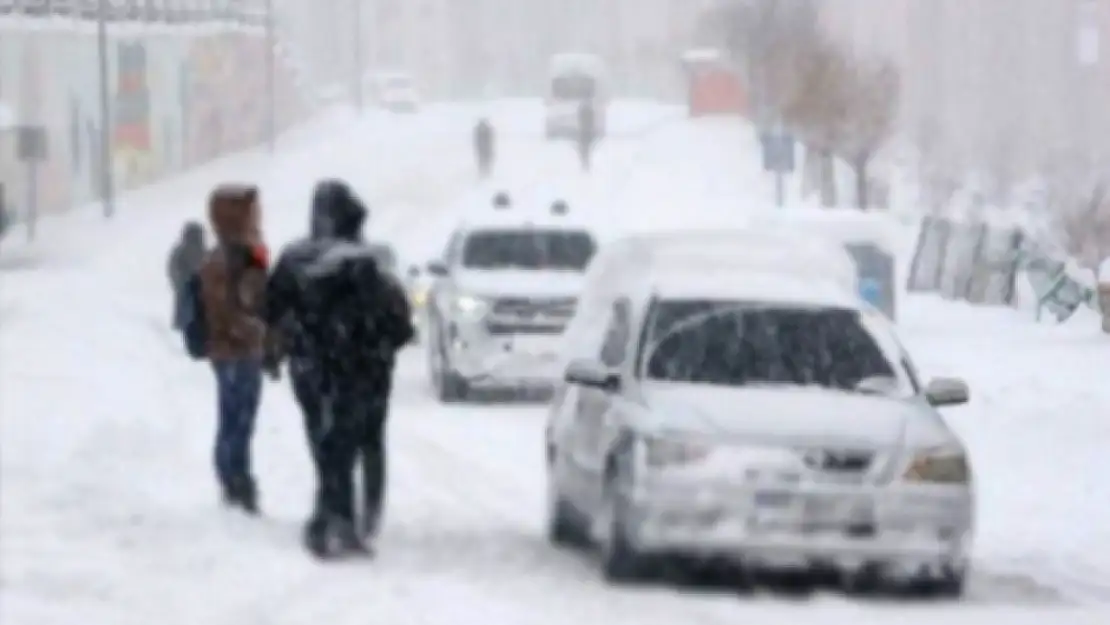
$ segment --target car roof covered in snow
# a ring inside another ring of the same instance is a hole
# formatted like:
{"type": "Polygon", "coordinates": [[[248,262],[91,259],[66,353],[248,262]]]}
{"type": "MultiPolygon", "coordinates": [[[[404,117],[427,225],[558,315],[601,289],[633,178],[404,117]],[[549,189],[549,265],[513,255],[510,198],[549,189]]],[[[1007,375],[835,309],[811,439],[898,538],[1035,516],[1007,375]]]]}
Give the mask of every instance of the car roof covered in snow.
{"type": "Polygon", "coordinates": [[[684,276],[692,280],[702,275],[730,276],[739,277],[750,274],[767,274],[785,276],[813,284],[826,283],[854,296],[858,294],[858,271],[852,258],[842,246],[817,236],[772,229],[743,228],[726,230],[669,232],[637,235],[615,241],[604,248],[595,263],[609,265],[605,270],[613,275],[624,274],[617,282],[631,282],[628,276],[635,273],[650,281],[655,275],[684,276]]]}
{"type": "Polygon", "coordinates": [[[896,246],[898,225],[886,214],[848,210],[796,209],[798,210],[770,212],[752,216],[753,226],[768,230],[788,231],[819,236],[829,241],[844,245],[872,244],[888,250],[896,246]]]}
{"type": "Polygon", "coordinates": [[[682,271],[671,272],[663,270],[652,277],[652,294],[662,299],[701,299],[725,301],[752,302],[807,307],[830,307],[857,310],[863,308],[863,301],[851,293],[829,283],[812,281],[792,276],[765,272],[737,274],[727,271],[692,274],[682,271]]]}
{"type": "Polygon", "coordinates": [[[465,231],[490,230],[525,230],[532,229],[578,231],[592,232],[594,230],[588,220],[579,218],[571,202],[564,202],[567,208],[563,211],[556,210],[554,206],[561,198],[518,198],[509,196],[510,206],[502,208],[493,206],[493,195],[479,197],[458,228],[465,231]]]}

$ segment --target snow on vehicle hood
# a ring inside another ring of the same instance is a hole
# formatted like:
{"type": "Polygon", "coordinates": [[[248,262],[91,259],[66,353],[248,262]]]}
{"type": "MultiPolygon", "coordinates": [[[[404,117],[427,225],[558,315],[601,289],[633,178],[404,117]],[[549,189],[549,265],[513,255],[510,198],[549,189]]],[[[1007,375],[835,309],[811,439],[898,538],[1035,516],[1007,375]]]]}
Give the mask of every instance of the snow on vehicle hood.
{"type": "Polygon", "coordinates": [[[747,440],[803,445],[843,444],[882,447],[900,446],[905,435],[905,443],[912,447],[940,446],[954,442],[955,438],[932,408],[916,400],[874,395],[854,394],[820,388],[780,387],[724,387],[701,384],[646,382],[643,388],[645,399],[654,410],[647,428],[698,435],[702,434],[747,440]]]}
{"type": "Polygon", "coordinates": [[[519,270],[460,270],[455,275],[455,284],[459,291],[469,294],[484,296],[551,297],[578,297],[582,289],[584,278],[583,274],[571,271],[519,270]]]}

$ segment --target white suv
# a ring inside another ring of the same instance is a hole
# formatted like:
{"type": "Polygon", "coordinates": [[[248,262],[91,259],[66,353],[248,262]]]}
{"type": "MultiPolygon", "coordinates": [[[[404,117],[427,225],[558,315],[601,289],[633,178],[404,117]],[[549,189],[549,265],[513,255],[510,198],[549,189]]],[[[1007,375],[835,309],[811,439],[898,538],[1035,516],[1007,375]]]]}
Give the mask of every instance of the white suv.
{"type": "Polygon", "coordinates": [[[427,302],[427,340],[429,373],[440,401],[465,401],[473,388],[513,388],[548,387],[562,374],[556,362],[562,334],[575,309],[584,273],[598,246],[591,231],[572,222],[565,214],[545,214],[538,217],[523,217],[506,208],[460,227],[451,236],[443,259],[429,264],[428,270],[436,279],[427,302]]]}

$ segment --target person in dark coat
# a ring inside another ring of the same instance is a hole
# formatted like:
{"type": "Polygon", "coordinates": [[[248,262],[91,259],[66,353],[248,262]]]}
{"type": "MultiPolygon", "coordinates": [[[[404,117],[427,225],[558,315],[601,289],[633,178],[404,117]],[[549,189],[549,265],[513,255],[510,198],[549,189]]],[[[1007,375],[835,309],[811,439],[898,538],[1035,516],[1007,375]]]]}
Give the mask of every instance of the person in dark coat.
{"type": "Polygon", "coordinates": [[[474,146],[476,158],[480,174],[482,178],[487,178],[490,174],[492,170],[495,156],[495,141],[494,130],[488,119],[482,118],[475,127],[474,132],[474,146]]]}
{"type": "Polygon", "coordinates": [[[376,264],[373,248],[365,243],[362,230],[369,211],[345,182],[327,179],[317,184],[313,194],[310,237],[290,243],[282,252],[267,283],[265,322],[281,330],[294,393],[302,410],[310,452],[317,475],[317,501],[303,533],[307,547],[318,556],[329,556],[330,537],[335,537],[344,551],[369,551],[364,541],[376,535],[382,511],[386,471],[384,435],[396,352],[414,337],[409,304],[402,285],[376,264]],[[363,527],[356,527],[353,480],[355,463],[361,457],[364,476],[366,510],[362,510],[363,527]]]}
{"type": "Polygon", "coordinates": [[[597,138],[597,127],[596,112],[593,103],[587,100],[582,102],[578,109],[578,134],[577,141],[580,160],[584,170],[590,170],[592,151],[597,138]]]}
{"type": "Polygon", "coordinates": [[[257,487],[251,469],[251,446],[260,399],[268,330],[262,318],[269,255],[260,239],[260,210],[258,188],[244,185],[222,185],[211,194],[209,205],[209,218],[217,239],[216,247],[207,253],[199,271],[201,303],[207,324],[207,359],[211,362],[217,382],[218,419],[214,456],[217,476],[227,503],[253,513],[258,511],[257,487]]]}
{"type": "Polygon", "coordinates": [[[178,330],[183,327],[184,317],[182,294],[187,280],[198,272],[205,258],[207,251],[204,228],[199,222],[187,222],[183,228],[180,239],[171,250],[167,263],[167,275],[174,298],[174,306],[173,327],[178,330]]]}

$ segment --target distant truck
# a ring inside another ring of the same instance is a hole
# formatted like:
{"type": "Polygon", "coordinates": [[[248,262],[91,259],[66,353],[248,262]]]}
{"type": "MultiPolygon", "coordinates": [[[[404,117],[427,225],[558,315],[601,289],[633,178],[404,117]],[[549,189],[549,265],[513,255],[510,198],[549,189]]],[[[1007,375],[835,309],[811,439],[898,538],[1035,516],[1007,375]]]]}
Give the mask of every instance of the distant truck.
{"type": "Polygon", "coordinates": [[[581,105],[588,103],[593,108],[595,125],[594,138],[601,138],[605,133],[607,108],[609,97],[609,81],[604,63],[598,55],[566,52],[553,55],[549,66],[549,87],[545,102],[545,136],[549,139],[578,139],[582,133],[579,127],[581,105]]]}

